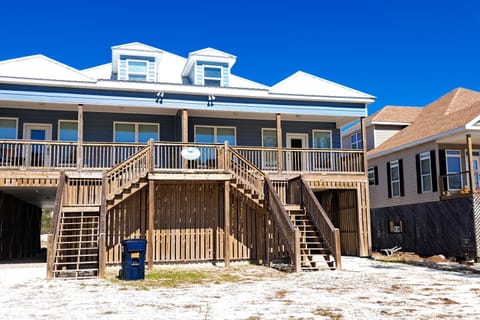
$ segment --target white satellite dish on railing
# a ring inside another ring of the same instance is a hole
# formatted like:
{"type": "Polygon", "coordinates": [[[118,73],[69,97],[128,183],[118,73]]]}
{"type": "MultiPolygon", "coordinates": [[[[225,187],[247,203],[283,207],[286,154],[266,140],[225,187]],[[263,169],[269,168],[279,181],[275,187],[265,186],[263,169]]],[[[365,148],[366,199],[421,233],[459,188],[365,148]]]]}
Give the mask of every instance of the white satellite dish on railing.
{"type": "Polygon", "coordinates": [[[200,157],[201,153],[201,152],[198,148],[194,147],[187,147],[183,149],[182,148],[181,155],[182,157],[187,160],[196,160],[200,157]]]}

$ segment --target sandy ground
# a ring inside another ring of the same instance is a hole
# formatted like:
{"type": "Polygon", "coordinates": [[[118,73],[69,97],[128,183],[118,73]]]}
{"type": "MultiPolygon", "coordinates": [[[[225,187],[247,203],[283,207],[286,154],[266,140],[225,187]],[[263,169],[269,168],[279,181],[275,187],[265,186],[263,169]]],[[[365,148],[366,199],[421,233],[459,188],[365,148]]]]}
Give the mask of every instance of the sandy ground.
{"type": "MultiPolygon", "coordinates": [[[[446,271],[404,264],[380,262],[368,259],[343,257],[343,271],[328,271],[294,274],[289,274],[258,266],[243,266],[241,271],[254,277],[235,282],[192,284],[177,288],[145,288],[140,285],[131,285],[122,281],[92,280],[45,280],[45,264],[0,264],[0,319],[7,319],[241,319],[480,319],[480,275],[446,271]]],[[[220,267],[205,266],[201,268],[215,269],[220,267]]]]}

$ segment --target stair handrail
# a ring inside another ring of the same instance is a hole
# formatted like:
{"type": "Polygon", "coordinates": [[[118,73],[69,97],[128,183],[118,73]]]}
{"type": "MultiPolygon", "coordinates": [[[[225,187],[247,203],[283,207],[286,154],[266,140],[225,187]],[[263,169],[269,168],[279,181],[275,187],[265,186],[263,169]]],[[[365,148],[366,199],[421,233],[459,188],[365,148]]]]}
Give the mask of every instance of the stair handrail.
{"type": "Polygon", "coordinates": [[[340,230],[334,226],[324,209],[321,205],[306,181],[301,177],[301,203],[311,215],[312,221],[317,229],[324,238],[325,244],[332,254],[335,260],[337,270],[341,270],[341,253],[340,230]]]}
{"type": "Polygon", "coordinates": [[[228,166],[230,167],[230,171],[238,181],[245,185],[245,188],[250,189],[259,195],[259,199],[265,199],[264,188],[264,181],[266,177],[263,171],[259,169],[248,160],[235,150],[227,145],[229,157],[228,166]],[[241,160],[236,162],[235,159],[241,160]]]}
{"type": "Polygon", "coordinates": [[[64,171],[62,171],[59,176],[55,201],[51,222],[50,233],[48,237],[47,252],[47,279],[50,280],[53,278],[54,272],[54,264],[56,252],[57,243],[58,239],[58,225],[60,220],[59,218],[62,207],[64,197],[64,193],[66,182],[66,176],[64,171]]]}
{"type": "Polygon", "coordinates": [[[150,171],[152,167],[153,141],[151,140],[148,145],[131,156],[113,167],[105,173],[105,183],[104,187],[106,190],[106,195],[107,199],[111,199],[116,194],[129,186],[140,178],[145,176],[150,171]]]}
{"type": "Polygon", "coordinates": [[[301,269],[300,246],[300,231],[293,223],[290,217],[280,199],[271,181],[268,177],[265,177],[265,202],[271,213],[276,224],[277,224],[281,234],[286,242],[286,247],[292,260],[294,266],[295,272],[299,272],[301,269]]]}

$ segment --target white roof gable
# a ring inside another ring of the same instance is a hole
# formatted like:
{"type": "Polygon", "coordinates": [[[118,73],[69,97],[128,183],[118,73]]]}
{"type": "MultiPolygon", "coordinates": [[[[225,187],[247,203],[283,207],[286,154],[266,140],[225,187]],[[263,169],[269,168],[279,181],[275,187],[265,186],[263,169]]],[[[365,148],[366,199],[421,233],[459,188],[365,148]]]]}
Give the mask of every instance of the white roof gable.
{"type": "Polygon", "coordinates": [[[137,42],[134,42],[130,43],[114,46],[111,47],[112,50],[126,50],[137,51],[158,52],[162,52],[162,50],[154,47],[137,42]]]}
{"type": "Polygon", "coordinates": [[[35,55],[31,56],[8,60],[0,62],[0,76],[22,78],[52,80],[81,81],[93,82],[93,79],[83,74],[78,70],[42,55],[35,55]]]}
{"type": "Polygon", "coordinates": [[[270,91],[271,93],[282,94],[304,95],[313,96],[336,97],[348,97],[374,99],[374,97],[370,95],[324,79],[301,71],[299,71],[271,87],[270,91]]]}
{"type": "Polygon", "coordinates": [[[208,48],[203,49],[192,52],[189,53],[189,56],[195,55],[196,56],[206,56],[210,57],[227,58],[231,58],[236,59],[236,56],[216,49],[208,47],[208,48]]]}

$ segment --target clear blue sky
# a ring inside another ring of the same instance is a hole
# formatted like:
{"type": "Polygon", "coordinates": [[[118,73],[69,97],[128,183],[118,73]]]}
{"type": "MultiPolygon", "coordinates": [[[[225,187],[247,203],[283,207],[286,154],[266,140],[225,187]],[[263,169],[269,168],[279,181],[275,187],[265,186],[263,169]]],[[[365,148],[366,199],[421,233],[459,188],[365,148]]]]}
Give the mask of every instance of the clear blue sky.
{"type": "Polygon", "coordinates": [[[231,1],[131,0],[62,1],[3,0],[0,9],[0,60],[41,53],[68,65],[81,69],[109,62],[111,58],[110,46],[137,41],[184,56],[189,52],[209,47],[232,53],[238,57],[232,73],[269,85],[276,83],[298,70],[304,71],[376,96],[378,100],[369,107],[369,115],[387,104],[423,106],[458,86],[480,91],[480,1],[472,0],[426,0],[364,0],[258,1],[244,0],[231,1]]]}

